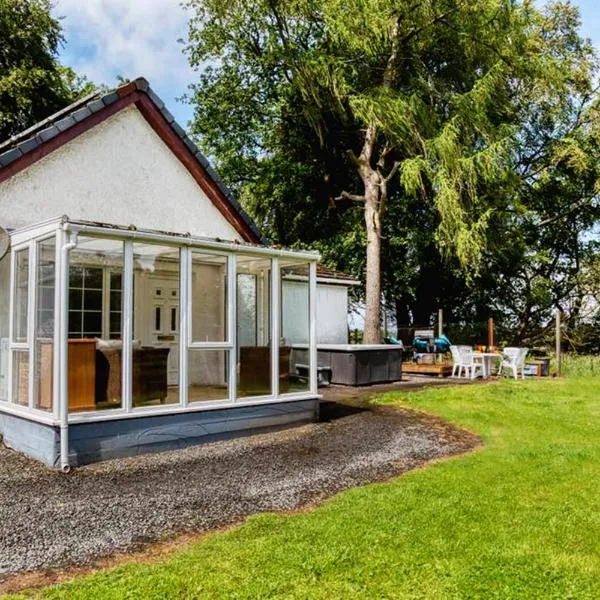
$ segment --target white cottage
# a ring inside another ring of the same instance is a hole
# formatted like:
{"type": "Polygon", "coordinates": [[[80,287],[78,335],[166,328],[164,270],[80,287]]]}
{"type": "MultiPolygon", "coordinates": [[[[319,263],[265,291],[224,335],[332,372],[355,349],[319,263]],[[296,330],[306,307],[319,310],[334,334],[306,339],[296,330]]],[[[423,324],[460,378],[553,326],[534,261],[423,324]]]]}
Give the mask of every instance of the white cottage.
{"type": "MultiPolygon", "coordinates": [[[[0,431],[6,444],[66,472],[71,465],[213,439],[244,431],[315,419],[318,409],[316,366],[317,319],[316,312],[318,254],[266,248],[255,225],[220,182],[213,170],[143,78],[107,94],[87,97],[0,146],[0,221],[8,250],[0,260],[0,431]],[[301,372],[294,367],[292,345],[309,347],[308,370],[301,372]]],[[[321,275],[324,297],[321,342],[346,342],[347,286],[354,283],[327,272],[321,275]]]]}

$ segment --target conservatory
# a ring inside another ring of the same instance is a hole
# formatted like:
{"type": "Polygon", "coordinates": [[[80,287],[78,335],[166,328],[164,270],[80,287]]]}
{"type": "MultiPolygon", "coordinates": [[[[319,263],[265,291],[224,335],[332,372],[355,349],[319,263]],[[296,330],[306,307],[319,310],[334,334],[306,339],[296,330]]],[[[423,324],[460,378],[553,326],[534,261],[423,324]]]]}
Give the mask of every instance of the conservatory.
{"type": "Polygon", "coordinates": [[[0,261],[0,430],[7,444],[66,472],[72,465],[222,437],[243,430],[253,430],[313,419],[317,410],[315,305],[317,253],[282,250],[251,244],[91,222],[63,217],[10,231],[10,249],[0,261]],[[292,344],[282,337],[282,314],[297,313],[305,331],[294,330],[295,341],[309,345],[309,371],[294,369],[292,344]],[[281,291],[284,278],[304,283],[294,295],[294,306],[285,306],[288,296],[281,291]]]}

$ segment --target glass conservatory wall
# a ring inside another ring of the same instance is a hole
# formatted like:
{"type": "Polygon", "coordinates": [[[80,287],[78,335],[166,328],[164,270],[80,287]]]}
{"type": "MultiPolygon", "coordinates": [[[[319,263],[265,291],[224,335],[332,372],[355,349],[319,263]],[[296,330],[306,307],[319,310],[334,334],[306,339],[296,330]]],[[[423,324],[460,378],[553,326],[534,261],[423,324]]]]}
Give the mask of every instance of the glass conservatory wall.
{"type": "Polygon", "coordinates": [[[237,267],[236,285],[237,293],[237,362],[238,366],[237,397],[267,396],[272,394],[272,372],[270,324],[271,318],[271,300],[270,295],[271,259],[245,256],[239,256],[236,261],[237,267]]]}
{"type": "Polygon", "coordinates": [[[34,386],[33,407],[41,410],[52,411],[53,405],[54,355],[56,268],[56,236],[37,242],[36,249],[37,253],[36,270],[36,298],[34,348],[34,386]]]}
{"type": "Polygon", "coordinates": [[[133,317],[132,399],[133,408],[157,405],[176,404],[180,403],[179,382],[180,298],[180,251],[178,247],[147,243],[133,243],[134,264],[133,317]]]}
{"type": "Polygon", "coordinates": [[[29,350],[27,346],[28,338],[28,321],[29,285],[29,269],[30,265],[29,254],[29,246],[14,253],[14,278],[13,301],[13,325],[12,340],[14,344],[21,344],[23,347],[14,347],[12,351],[12,402],[22,406],[28,406],[29,402],[29,350]]]}
{"type": "Polygon", "coordinates": [[[309,270],[309,263],[289,260],[280,261],[280,287],[281,341],[280,348],[288,348],[286,356],[287,372],[283,372],[280,381],[280,393],[305,392],[310,391],[310,381],[308,364],[306,359],[297,363],[292,346],[296,344],[309,344],[310,340],[309,270]]]}
{"type": "Polygon", "coordinates": [[[10,265],[10,253],[7,253],[0,261],[0,401],[8,401],[9,356],[10,348],[10,265]]]}
{"type": "Polygon", "coordinates": [[[123,357],[122,328],[122,278],[124,259],[124,246],[122,241],[79,235],[77,246],[70,251],[68,276],[69,280],[68,315],[68,366],[69,412],[75,412],[117,409],[122,407],[122,373],[123,357]]]}
{"type": "Polygon", "coordinates": [[[227,256],[212,254],[193,249],[190,254],[191,258],[191,307],[190,311],[191,325],[190,347],[188,351],[188,402],[226,400],[229,396],[228,386],[229,384],[228,369],[230,349],[219,349],[207,347],[211,345],[228,342],[228,326],[227,319],[228,307],[227,284],[227,270],[228,260],[227,256]]]}

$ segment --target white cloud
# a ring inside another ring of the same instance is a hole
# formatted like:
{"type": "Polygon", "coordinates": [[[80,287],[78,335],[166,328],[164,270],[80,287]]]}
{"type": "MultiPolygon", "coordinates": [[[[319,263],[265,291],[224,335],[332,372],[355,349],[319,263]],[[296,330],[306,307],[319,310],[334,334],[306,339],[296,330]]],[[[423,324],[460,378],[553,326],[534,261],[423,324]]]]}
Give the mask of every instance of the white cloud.
{"type": "Polygon", "coordinates": [[[66,45],[61,54],[62,61],[95,82],[115,86],[117,74],[132,79],[139,76],[145,76],[154,88],[163,98],[173,112],[185,115],[184,124],[190,113],[189,107],[174,105],[174,98],[182,95],[193,80],[193,73],[182,52],[183,46],[177,40],[186,37],[188,16],[177,0],[57,0],[53,12],[55,16],[62,17],[66,45]]]}

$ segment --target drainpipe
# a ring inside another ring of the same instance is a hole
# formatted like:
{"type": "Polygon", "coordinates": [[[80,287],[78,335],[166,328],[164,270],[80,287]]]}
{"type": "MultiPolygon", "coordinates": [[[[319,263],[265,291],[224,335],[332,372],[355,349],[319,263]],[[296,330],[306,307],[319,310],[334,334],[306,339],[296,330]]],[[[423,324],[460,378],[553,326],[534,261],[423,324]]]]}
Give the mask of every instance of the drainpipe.
{"type": "MultiPolygon", "coordinates": [[[[60,307],[60,340],[59,379],[60,383],[59,392],[60,447],[60,467],[62,472],[67,474],[70,470],[69,457],[68,414],[68,291],[68,269],[69,251],[77,246],[78,240],[78,231],[73,231],[70,236],[70,241],[61,246],[61,274],[62,300],[60,307]]],[[[63,223],[63,231],[68,232],[68,223],[63,223]]]]}

